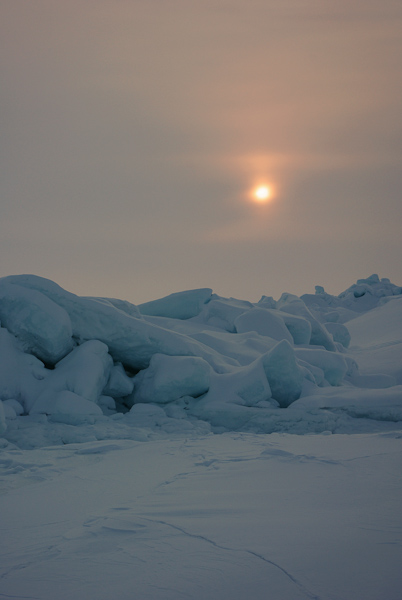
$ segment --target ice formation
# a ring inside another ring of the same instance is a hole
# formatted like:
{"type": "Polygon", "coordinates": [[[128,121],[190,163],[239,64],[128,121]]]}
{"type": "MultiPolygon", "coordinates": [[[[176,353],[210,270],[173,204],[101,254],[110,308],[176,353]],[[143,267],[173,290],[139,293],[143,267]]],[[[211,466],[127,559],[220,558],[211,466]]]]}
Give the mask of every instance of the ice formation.
{"type": "Polygon", "coordinates": [[[395,422],[402,419],[402,289],[375,275],[359,281],[338,296],[329,295],[318,285],[315,293],[299,297],[284,293],[277,302],[266,295],[257,303],[219,296],[207,288],[182,292],[138,306],[118,299],[80,297],[68,292],[53,282],[33,275],[19,275],[0,278],[0,432],[16,440],[18,429],[30,423],[92,424],[98,437],[103,435],[108,422],[124,427],[141,429],[158,416],[160,429],[183,431],[193,428],[216,431],[243,430],[264,433],[275,431],[344,431],[350,426],[350,419],[364,417],[364,423],[371,421],[395,422]]]}

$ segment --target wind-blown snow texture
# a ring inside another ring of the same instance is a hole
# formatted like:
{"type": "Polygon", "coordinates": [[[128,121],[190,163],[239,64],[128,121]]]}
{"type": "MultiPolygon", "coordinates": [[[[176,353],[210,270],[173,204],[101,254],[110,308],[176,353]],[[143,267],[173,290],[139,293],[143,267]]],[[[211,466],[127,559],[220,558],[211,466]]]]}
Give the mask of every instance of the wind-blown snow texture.
{"type": "Polygon", "coordinates": [[[50,281],[30,274],[0,278],[0,438],[3,493],[0,497],[4,554],[0,569],[0,597],[131,599],[265,598],[389,599],[400,598],[401,520],[399,516],[402,419],[402,289],[375,275],[356,283],[338,296],[331,296],[317,285],[316,293],[299,297],[286,293],[277,301],[264,295],[258,303],[220,297],[207,288],[179,293],[138,306],[116,299],[78,297],[50,281]],[[289,434],[315,434],[295,438],[289,434]]]}

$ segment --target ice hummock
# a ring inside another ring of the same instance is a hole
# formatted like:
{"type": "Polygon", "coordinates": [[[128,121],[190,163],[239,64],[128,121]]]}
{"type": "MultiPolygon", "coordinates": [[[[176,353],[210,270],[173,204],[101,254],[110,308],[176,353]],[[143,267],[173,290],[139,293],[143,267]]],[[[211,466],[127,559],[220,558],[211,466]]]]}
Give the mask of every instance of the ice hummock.
{"type": "Polygon", "coordinates": [[[148,428],[151,407],[164,416],[158,430],[183,431],[194,429],[218,431],[244,430],[265,433],[274,431],[313,432],[328,430],[339,431],[350,427],[350,419],[360,417],[356,427],[370,430],[371,422],[399,422],[402,404],[402,288],[376,275],[360,280],[338,296],[329,295],[318,285],[314,294],[299,297],[286,293],[277,301],[267,296],[256,302],[220,297],[208,288],[180,292],[139,306],[117,299],[80,297],[65,290],[52,281],[31,274],[0,278],[0,345],[2,357],[0,367],[0,431],[17,442],[19,429],[31,423],[48,427],[55,422],[67,425],[90,424],[99,438],[114,425],[130,437],[130,431],[148,428]]]}

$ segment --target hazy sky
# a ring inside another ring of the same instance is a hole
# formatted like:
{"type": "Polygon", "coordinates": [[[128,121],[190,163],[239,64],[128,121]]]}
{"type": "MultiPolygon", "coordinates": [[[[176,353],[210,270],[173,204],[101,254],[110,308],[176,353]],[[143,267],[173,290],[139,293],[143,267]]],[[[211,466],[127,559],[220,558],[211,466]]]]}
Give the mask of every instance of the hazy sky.
{"type": "Polygon", "coordinates": [[[278,298],[281,292],[312,293],[316,284],[336,295],[360,278],[376,273],[402,285],[402,3],[398,0],[145,0],[0,0],[1,80],[0,275],[31,273],[49,278],[77,294],[113,296],[139,303],[186,289],[211,286],[217,294],[257,301],[264,294],[278,298]],[[250,201],[250,190],[262,181],[272,186],[272,200],[261,205],[250,201]]]}

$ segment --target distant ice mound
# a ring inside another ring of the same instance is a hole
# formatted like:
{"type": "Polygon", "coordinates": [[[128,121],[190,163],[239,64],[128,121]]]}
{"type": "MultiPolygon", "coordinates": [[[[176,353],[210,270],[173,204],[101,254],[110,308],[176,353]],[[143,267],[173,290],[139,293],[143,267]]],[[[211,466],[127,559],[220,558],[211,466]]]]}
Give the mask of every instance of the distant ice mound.
{"type": "Polygon", "coordinates": [[[30,274],[0,278],[0,432],[17,443],[22,429],[26,432],[29,423],[47,428],[50,443],[77,440],[77,434],[71,435],[71,426],[78,426],[98,439],[110,434],[110,427],[116,426],[123,437],[131,436],[130,431],[172,432],[237,430],[258,432],[289,431],[297,433],[328,431],[345,431],[354,426],[376,422],[396,423],[402,420],[402,289],[377,275],[360,280],[338,296],[329,295],[318,285],[315,293],[299,297],[286,293],[277,301],[265,295],[256,303],[218,296],[208,288],[181,292],[137,306],[118,299],[78,297],[51,281],[30,274]],[[64,439],[60,441],[53,428],[62,426],[64,439]]]}

